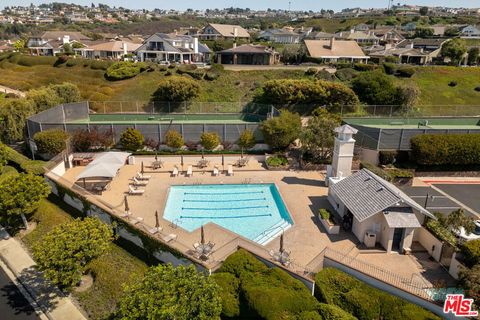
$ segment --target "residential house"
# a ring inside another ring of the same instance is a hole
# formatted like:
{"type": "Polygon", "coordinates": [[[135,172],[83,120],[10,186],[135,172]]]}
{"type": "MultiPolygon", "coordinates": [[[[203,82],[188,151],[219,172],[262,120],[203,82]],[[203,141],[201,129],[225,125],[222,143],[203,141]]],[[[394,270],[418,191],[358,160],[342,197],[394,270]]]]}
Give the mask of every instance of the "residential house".
{"type": "Polygon", "coordinates": [[[421,38],[417,38],[415,39],[407,39],[402,41],[398,43],[396,47],[399,48],[411,48],[418,49],[429,52],[432,52],[441,48],[444,43],[450,39],[434,38],[425,39],[421,38]]]}
{"type": "Polygon", "coordinates": [[[335,38],[339,40],[351,40],[355,41],[359,44],[363,45],[368,44],[378,44],[379,42],[379,38],[375,36],[372,32],[355,31],[353,28],[352,30],[339,32],[335,34],[335,38]]]}
{"type": "Polygon", "coordinates": [[[168,62],[185,63],[189,63],[200,62],[209,63],[211,52],[208,46],[199,42],[198,38],[186,35],[176,35],[160,33],[156,33],[145,40],[145,41],[141,46],[136,49],[136,54],[140,61],[168,62]]]}
{"type": "Polygon", "coordinates": [[[123,57],[128,54],[132,54],[142,45],[126,41],[118,40],[111,40],[109,41],[103,41],[91,44],[81,48],[74,49],[75,52],[80,55],[84,58],[93,59],[102,59],[119,60],[123,57]]]}
{"type": "Polygon", "coordinates": [[[272,65],[277,63],[280,61],[280,57],[279,53],[272,48],[266,46],[260,45],[247,44],[239,46],[234,46],[233,48],[221,51],[216,53],[217,63],[222,64],[255,65],[272,65]]]}
{"type": "Polygon", "coordinates": [[[363,23],[356,25],[354,28],[355,31],[366,32],[368,32],[370,29],[368,25],[364,23],[363,23]]]}
{"type": "Polygon", "coordinates": [[[412,47],[395,47],[389,44],[384,45],[386,46],[373,46],[369,48],[365,48],[366,51],[371,58],[373,60],[379,63],[385,62],[386,58],[391,56],[398,57],[400,63],[410,64],[425,65],[432,63],[433,59],[439,57],[440,49],[432,51],[425,51],[421,49],[416,49],[412,47]]]}
{"type": "Polygon", "coordinates": [[[335,37],[335,34],[331,33],[324,32],[318,31],[320,32],[313,32],[309,34],[307,38],[309,39],[318,40],[328,40],[335,37]]]}
{"type": "Polygon", "coordinates": [[[418,204],[395,186],[365,168],[329,186],[328,200],[342,219],[344,227],[351,230],[361,243],[366,243],[373,238],[375,243],[380,243],[388,252],[395,251],[402,253],[410,251],[412,242],[416,240],[416,231],[420,228],[426,216],[435,219],[431,213],[418,204]]]}
{"type": "Polygon", "coordinates": [[[291,44],[295,44],[300,43],[301,39],[302,39],[302,35],[294,31],[293,28],[283,28],[281,29],[271,29],[263,31],[259,33],[258,37],[265,40],[277,43],[291,44]]]}
{"type": "Polygon", "coordinates": [[[238,25],[234,25],[216,24],[210,23],[203,29],[199,35],[199,39],[204,40],[213,40],[217,39],[234,40],[239,39],[250,40],[250,34],[242,27],[238,25]]]}
{"type": "Polygon", "coordinates": [[[334,37],[329,40],[304,40],[306,46],[308,55],[313,58],[318,59],[325,63],[334,62],[357,62],[364,63],[368,62],[369,57],[365,55],[361,48],[355,41],[341,40],[336,40],[334,37]]]}
{"type": "Polygon", "coordinates": [[[461,30],[460,35],[461,37],[476,38],[480,38],[480,28],[477,27],[473,25],[468,25],[461,30]]]}
{"type": "Polygon", "coordinates": [[[390,44],[394,45],[404,40],[405,40],[405,38],[399,30],[392,26],[381,26],[376,28],[372,31],[375,36],[379,38],[379,43],[384,44],[390,44]]]}
{"type": "Polygon", "coordinates": [[[52,56],[56,54],[64,51],[64,45],[67,44],[79,43],[82,44],[91,40],[88,37],[79,32],[65,31],[47,31],[40,35],[30,37],[27,43],[27,46],[30,50],[31,54],[38,55],[45,55],[52,56]]]}

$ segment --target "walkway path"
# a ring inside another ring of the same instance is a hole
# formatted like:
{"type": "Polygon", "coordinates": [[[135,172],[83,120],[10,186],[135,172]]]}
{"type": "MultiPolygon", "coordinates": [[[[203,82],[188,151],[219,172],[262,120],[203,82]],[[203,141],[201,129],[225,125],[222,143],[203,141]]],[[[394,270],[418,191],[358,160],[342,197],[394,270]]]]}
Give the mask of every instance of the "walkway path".
{"type": "Polygon", "coordinates": [[[3,93],[7,93],[5,94],[11,93],[16,95],[20,97],[25,97],[25,93],[21,91],[17,90],[1,85],[0,86],[0,92],[3,93]]]}
{"type": "Polygon", "coordinates": [[[88,319],[82,313],[69,296],[65,296],[60,290],[46,281],[43,276],[35,267],[35,263],[26,250],[19,241],[11,237],[8,238],[8,233],[2,228],[0,231],[0,258],[5,264],[9,271],[13,273],[20,284],[25,288],[41,309],[46,316],[50,319],[57,320],[55,319],[84,320],[88,319]]]}

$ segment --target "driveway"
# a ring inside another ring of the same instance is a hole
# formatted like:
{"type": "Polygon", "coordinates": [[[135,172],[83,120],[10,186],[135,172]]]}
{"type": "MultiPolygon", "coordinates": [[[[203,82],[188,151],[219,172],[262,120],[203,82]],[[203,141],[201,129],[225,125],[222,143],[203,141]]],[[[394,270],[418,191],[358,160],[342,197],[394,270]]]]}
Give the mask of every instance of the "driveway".
{"type": "Polygon", "coordinates": [[[33,308],[11,280],[8,277],[0,267],[0,319],[30,320],[39,319],[35,312],[33,308]]]}
{"type": "Polygon", "coordinates": [[[434,184],[434,186],[447,195],[454,198],[459,202],[463,204],[467,207],[471,209],[477,214],[477,218],[480,218],[480,200],[478,196],[474,196],[480,194],[480,184],[434,184]]]}

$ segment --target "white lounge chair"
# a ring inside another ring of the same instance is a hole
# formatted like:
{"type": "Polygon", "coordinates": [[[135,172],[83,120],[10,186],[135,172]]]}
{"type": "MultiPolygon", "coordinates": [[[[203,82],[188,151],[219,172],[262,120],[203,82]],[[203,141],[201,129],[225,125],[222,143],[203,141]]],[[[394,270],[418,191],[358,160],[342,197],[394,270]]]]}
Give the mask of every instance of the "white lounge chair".
{"type": "Polygon", "coordinates": [[[233,166],[232,165],[228,165],[227,172],[227,173],[229,176],[233,176],[234,174],[233,170],[233,166]]]}
{"type": "Polygon", "coordinates": [[[134,217],[133,219],[132,217],[132,222],[133,224],[137,224],[143,222],[144,219],[141,217],[134,217]]]}
{"type": "Polygon", "coordinates": [[[219,175],[219,171],[218,167],[214,167],[213,172],[213,176],[218,176],[219,175]]]}
{"type": "Polygon", "coordinates": [[[162,228],[160,227],[156,228],[158,227],[155,227],[150,229],[147,231],[151,234],[155,234],[162,230],[162,228]]]}
{"type": "Polygon", "coordinates": [[[173,234],[170,234],[166,236],[163,237],[163,240],[168,243],[169,242],[176,239],[177,237],[177,235],[172,233],[173,234]]]}
{"type": "Polygon", "coordinates": [[[179,172],[178,167],[175,166],[172,172],[172,176],[175,177],[177,177],[179,172]]]}
{"type": "Polygon", "coordinates": [[[191,164],[189,167],[188,165],[186,176],[189,177],[193,175],[193,170],[191,164]]]}
{"type": "Polygon", "coordinates": [[[137,172],[136,178],[140,180],[149,180],[151,177],[151,175],[145,175],[140,172],[137,172]]]}
{"type": "Polygon", "coordinates": [[[145,186],[147,185],[149,181],[147,180],[138,180],[135,176],[133,179],[134,183],[132,183],[136,186],[145,186]]]}
{"type": "Polygon", "coordinates": [[[130,184],[129,189],[129,194],[132,195],[140,195],[144,193],[146,191],[143,189],[137,189],[133,188],[130,184]]]}

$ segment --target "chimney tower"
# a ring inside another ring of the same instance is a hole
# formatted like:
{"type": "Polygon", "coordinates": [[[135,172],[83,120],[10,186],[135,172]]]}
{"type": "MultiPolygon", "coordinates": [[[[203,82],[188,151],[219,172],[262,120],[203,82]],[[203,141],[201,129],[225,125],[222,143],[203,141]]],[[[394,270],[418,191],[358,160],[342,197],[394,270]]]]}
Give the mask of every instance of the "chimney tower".
{"type": "Polygon", "coordinates": [[[351,171],[354,151],[355,140],[353,139],[353,135],[357,133],[358,130],[346,124],[336,128],[334,130],[336,134],[335,140],[333,157],[332,166],[332,177],[342,178],[351,175],[351,171]]]}

